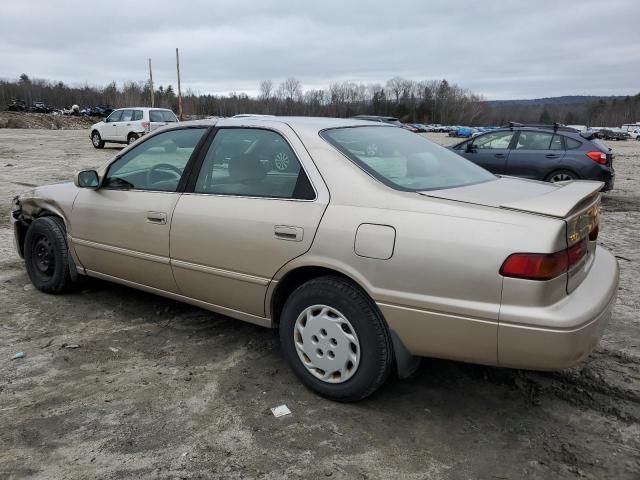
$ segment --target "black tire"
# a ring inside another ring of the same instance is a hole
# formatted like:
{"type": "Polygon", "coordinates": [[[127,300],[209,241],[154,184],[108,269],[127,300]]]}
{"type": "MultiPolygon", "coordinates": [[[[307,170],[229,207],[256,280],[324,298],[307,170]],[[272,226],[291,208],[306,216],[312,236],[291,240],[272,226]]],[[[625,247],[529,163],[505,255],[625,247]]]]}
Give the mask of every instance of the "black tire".
{"type": "Polygon", "coordinates": [[[358,401],[370,395],[384,383],[391,371],[393,362],[393,349],[390,334],[382,317],[372,300],[359,288],[347,280],[334,276],[324,276],[312,280],[298,287],[287,299],[282,312],[279,333],[282,351],[293,371],[308,388],[321,395],[342,402],[358,401]],[[298,355],[294,339],[296,319],[305,309],[315,305],[325,305],[337,310],[345,316],[352,325],[360,343],[360,361],[354,374],[343,383],[328,383],[314,376],[304,365],[298,355]]]}
{"type": "Polygon", "coordinates": [[[91,136],[92,144],[96,149],[100,149],[104,148],[105,142],[102,140],[100,135],[98,131],[93,131],[91,136]]]}
{"type": "Polygon", "coordinates": [[[546,177],[545,181],[553,183],[559,181],[578,180],[580,177],[575,174],[574,172],[567,170],[560,169],[552,172],[546,177]],[[569,178],[563,178],[567,176],[569,178]]]}
{"type": "Polygon", "coordinates": [[[137,134],[133,133],[130,133],[127,138],[127,142],[129,146],[130,145],[136,141],[139,138],[137,134]]]}
{"type": "Polygon", "coordinates": [[[33,221],[27,230],[24,247],[24,254],[26,269],[32,283],[37,289],[46,293],[56,294],[68,291],[72,285],[72,281],[69,269],[69,256],[64,224],[61,219],[54,217],[42,217],[33,221]]]}

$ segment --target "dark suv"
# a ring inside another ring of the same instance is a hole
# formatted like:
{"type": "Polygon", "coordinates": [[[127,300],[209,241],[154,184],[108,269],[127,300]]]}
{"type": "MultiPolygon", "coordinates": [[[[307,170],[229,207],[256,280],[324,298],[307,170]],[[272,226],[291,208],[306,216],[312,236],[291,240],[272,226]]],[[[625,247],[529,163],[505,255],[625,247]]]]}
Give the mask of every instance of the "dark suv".
{"type": "Polygon", "coordinates": [[[594,132],[579,132],[574,129],[557,125],[525,125],[512,123],[508,126],[499,128],[454,145],[448,148],[497,175],[505,175],[554,182],[578,179],[601,181],[605,183],[603,190],[612,190],[614,183],[615,171],[612,166],[613,154],[601,141],[596,138],[594,132]]]}

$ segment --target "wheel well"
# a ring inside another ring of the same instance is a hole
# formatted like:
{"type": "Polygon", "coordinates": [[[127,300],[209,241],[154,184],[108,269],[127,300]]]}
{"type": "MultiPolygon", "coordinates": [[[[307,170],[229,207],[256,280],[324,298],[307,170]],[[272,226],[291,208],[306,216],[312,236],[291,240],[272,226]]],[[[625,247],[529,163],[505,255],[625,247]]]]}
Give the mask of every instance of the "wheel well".
{"type": "Polygon", "coordinates": [[[38,218],[45,217],[54,217],[59,218],[66,230],[66,225],[63,218],[57,214],[48,210],[41,210],[41,211],[29,218],[25,218],[21,215],[18,221],[15,225],[17,231],[18,239],[18,243],[19,253],[22,258],[24,255],[24,243],[26,238],[26,234],[28,229],[32,222],[38,218]]]}
{"type": "Polygon", "coordinates": [[[544,179],[548,181],[552,175],[560,171],[564,171],[568,172],[572,174],[577,178],[575,179],[579,179],[581,178],[572,167],[559,167],[559,168],[555,168],[548,173],[544,179]]]}
{"type": "Polygon", "coordinates": [[[270,311],[272,320],[274,325],[279,325],[280,315],[287,299],[293,291],[303,284],[315,278],[329,275],[342,278],[354,284],[364,291],[360,285],[348,276],[340,272],[330,268],[313,266],[306,266],[297,268],[286,274],[284,278],[279,281],[272,298],[270,311]]]}

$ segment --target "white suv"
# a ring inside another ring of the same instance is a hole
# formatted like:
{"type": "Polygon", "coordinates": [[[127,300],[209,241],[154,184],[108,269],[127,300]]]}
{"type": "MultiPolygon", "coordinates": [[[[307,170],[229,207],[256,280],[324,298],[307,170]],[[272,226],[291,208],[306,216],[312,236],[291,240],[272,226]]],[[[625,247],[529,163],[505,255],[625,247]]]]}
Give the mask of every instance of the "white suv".
{"type": "Polygon", "coordinates": [[[177,117],[171,110],[167,109],[140,107],[133,107],[114,110],[106,119],[91,126],[90,132],[90,136],[92,143],[95,148],[103,148],[106,141],[107,142],[130,144],[134,142],[141,136],[162,126],[178,121],[177,117]]]}

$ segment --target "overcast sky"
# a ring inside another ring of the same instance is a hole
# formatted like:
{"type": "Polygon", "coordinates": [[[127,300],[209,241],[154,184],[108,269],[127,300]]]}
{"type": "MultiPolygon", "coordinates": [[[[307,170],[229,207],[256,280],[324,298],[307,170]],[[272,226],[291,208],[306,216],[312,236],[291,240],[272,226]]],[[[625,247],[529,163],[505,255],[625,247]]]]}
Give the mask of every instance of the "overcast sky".
{"type": "Polygon", "coordinates": [[[630,95],[640,92],[640,0],[521,1],[433,0],[372,1],[330,0],[226,0],[168,0],[130,1],[0,0],[0,78],[15,78],[24,71],[31,77],[103,86],[112,81],[147,80],[147,58],[152,57],[155,85],[176,84],[175,47],[180,48],[183,91],[190,88],[201,93],[257,92],[260,80],[271,79],[276,83],[292,75],[300,80],[304,88],[326,88],[331,82],[346,81],[383,84],[396,75],[416,80],[446,79],[491,99],[530,98],[564,95],[630,95]]]}

